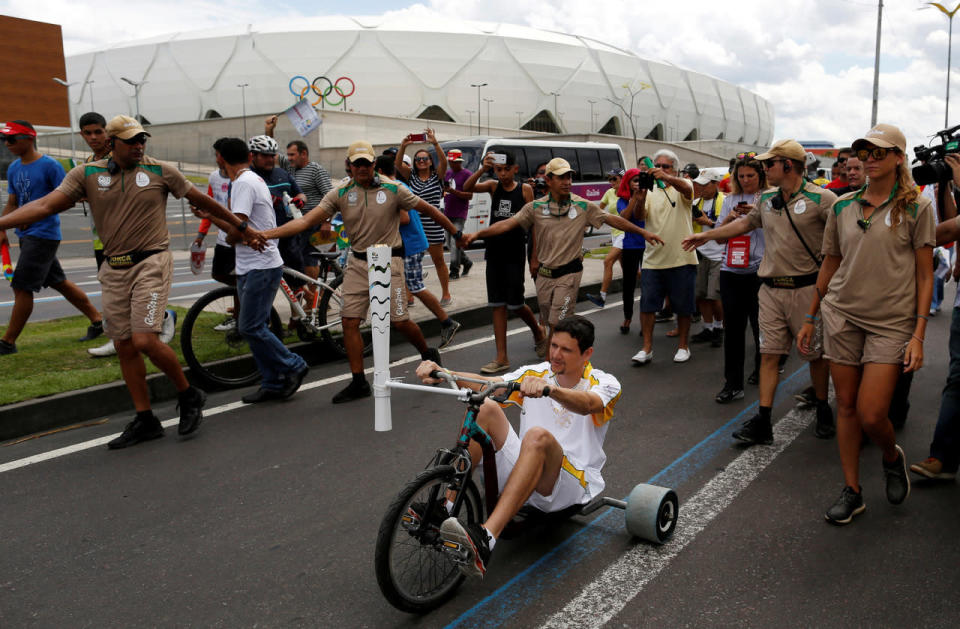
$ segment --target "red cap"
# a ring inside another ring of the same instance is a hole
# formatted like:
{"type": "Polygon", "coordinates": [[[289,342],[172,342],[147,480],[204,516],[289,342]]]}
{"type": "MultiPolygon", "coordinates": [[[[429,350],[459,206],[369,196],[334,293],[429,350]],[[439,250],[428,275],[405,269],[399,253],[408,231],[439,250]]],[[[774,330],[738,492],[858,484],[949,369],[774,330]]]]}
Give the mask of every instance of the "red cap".
{"type": "Polygon", "coordinates": [[[31,137],[36,137],[37,134],[35,130],[15,122],[6,122],[0,131],[0,135],[27,135],[31,137]]]}

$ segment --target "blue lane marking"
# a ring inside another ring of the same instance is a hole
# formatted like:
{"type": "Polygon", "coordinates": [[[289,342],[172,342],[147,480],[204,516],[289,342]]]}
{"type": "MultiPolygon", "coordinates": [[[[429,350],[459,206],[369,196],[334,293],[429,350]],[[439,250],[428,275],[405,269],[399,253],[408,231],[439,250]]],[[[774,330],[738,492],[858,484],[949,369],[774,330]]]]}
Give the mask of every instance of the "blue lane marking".
{"type": "MultiPolygon", "coordinates": [[[[559,580],[614,536],[623,537],[622,509],[609,508],[604,512],[489,595],[448,624],[447,629],[455,627],[500,627],[529,604],[540,599],[542,591],[557,585],[559,580]]],[[[711,434],[649,479],[647,483],[677,488],[732,444],[728,430],[758,406],[756,400],[711,434]]],[[[804,365],[780,382],[774,403],[782,401],[783,397],[792,393],[788,386],[801,372],[806,373],[808,366],[804,365]]]]}
{"type": "MultiPolygon", "coordinates": [[[[179,282],[171,285],[171,290],[175,288],[203,285],[216,283],[215,280],[209,279],[205,280],[200,280],[185,282],[179,282]]],[[[46,297],[34,298],[34,304],[41,303],[47,303],[59,301],[65,301],[65,298],[61,295],[46,297]]],[[[85,293],[89,297],[100,296],[103,291],[95,291],[85,293]]],[[[9,307],[13,305],[15,301],[0,302],[0,307],[9,307]]]]}

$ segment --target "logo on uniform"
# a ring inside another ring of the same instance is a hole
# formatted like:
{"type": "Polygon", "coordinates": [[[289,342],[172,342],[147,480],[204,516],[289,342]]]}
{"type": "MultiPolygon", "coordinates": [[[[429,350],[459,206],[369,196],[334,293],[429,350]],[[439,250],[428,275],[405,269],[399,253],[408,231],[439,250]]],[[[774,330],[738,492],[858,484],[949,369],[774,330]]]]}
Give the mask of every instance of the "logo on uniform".
{"type": "Polygon", "coordinates": [[[576,218],[578,214],[576,209],[575,208],[571,208],[568,213],[568,215],[571,220],[576,218]]]}
{"type": "Polygon", "coordinates": [[[135,181],[138,187],[143,188],[149,185],[150,181],[148,175],[144,172],[141,171],[136,174],[135,181]]]}
{"type": "Polygon", "coordinates": [[[98,185],[102,187],[109,187],[112,179],[110,175],[98,175],[97,180],[98,185]]]}
{"type": "Polygon", "coordinates": [[[381,205],[385,203],[386,203],[387,198],[386,193],[382,190],[381,190],[377,192],[376,198],[376,202],[381,205]]]}
{"type": "Polygon", "coordinates": [[[356,190],[351,190],[348,194],[348,202],[352,204],[356,203],[358,198],[358,195],[356,190]]]}
{"type": "Polygon", "coordinates": [[[794,207],[794,213],[798,215],[803,214],[807,208],[804,199],[799,199],[794,207]]]}

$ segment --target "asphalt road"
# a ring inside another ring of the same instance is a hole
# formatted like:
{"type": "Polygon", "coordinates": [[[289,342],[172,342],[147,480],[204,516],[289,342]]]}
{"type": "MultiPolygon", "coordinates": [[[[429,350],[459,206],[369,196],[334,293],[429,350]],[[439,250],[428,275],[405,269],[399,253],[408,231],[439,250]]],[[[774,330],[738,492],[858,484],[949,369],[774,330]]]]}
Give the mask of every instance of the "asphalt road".
{"type": "MultiPolygon", "coordinates": [[[[834,442],[812,437],[812,412],[796,412],[791,394],[806,385],[806,369],[794,358],[788,363],[775,414],[779,421],[775,446],[744,449],[733,444],[728,434],[754,407],[756,388],[741,402],[719,407],[712,398],[722,384],[720,350],[694,346],[691,362],[672,364],[673,343],[658,324],[653,365],[641,368],[629,366],[639,338],[620,336],[618,306],[589,315],[599,328],[594,364],[619,376],[625,390],[607,437],[606,494],[623,498],[634,484],[652,479],[680,492],[681,512],[676,538],[660,548],[629,539],[618,511],[606,510],[497,545],[486,579],[467,581],[450,603],[422,618],[395,611],[379,594],[373,570],[374,543],[380,519],[394,495],[422,469],[437,448],[453,445],[463,406],[450,398],[395,391],[392,432],[374,433],[372,399],[334,407],[329,398],[344,384],[344,363],[313,368],[304,389],[288,402],[253,407],[236,404],[240,391],[211,395],[207,419],[195,439],[179,442],[172,427],[165,438],[115,453],[92,441],[117,433],[129,417],[0,448],[0,627],[318,627],[552,626],[955,627],[960,503],[957,484],[915,484],[908,502],[895,508],[885,502],[878,449],[866,446],[862,468],[867,511],[847,528],[830,527],[821,516],[843,486],[834,442]]],[[[925,457],[946,372],[947,317],[930,321],[927,364],[915,380],[910,418],[899,438],[911,461],[925,457]]],[[[447,367],[475,370],[493,356],[487,329],[463,331],[443,357],[447,367]]],[[[532,339],[526,331],[509,338],[513,362],[534,361],[532,339]]],[[[410,378],[415,361],[406,346],[395,346],[392,359],[411,358],[392,373],[410,378]]],[[[157,409],[163,420],[177,415],[169,403],[157,409]]]]}

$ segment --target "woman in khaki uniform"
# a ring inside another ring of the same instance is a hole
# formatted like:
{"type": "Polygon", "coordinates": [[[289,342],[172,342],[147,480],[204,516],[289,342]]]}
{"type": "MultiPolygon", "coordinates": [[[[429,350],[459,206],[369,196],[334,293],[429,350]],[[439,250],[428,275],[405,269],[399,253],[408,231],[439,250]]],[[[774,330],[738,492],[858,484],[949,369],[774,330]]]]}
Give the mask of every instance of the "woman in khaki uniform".
{"type": "Polygon", "coordinates": [[[922,367],[924,331],[932,293],[932,251],[935,240],[935,221],[931,203],[917,192],[905,159],[906,141],[900,130],[891,125],[879,124],[853,143],[854,150],[865,166],[869,181],[865,188],[843,195],[834,204],[828,218],[823,241],[824,260],[817,282],[817,292],[796,343],[802,350],[812,341],[815,321],[823,317],[825,356],[829,361],[838,404],[838,442],[845,485],[839,498],[824,514],[829,523],[846,524],[865,509],[858,477],[862,430],[882,449],[887,501],[898,505],[909,495],[910,487],[903,450],[895,442],[894,430],[887,416],[890,401],[900,373],[914,371],[922,367]]]}

